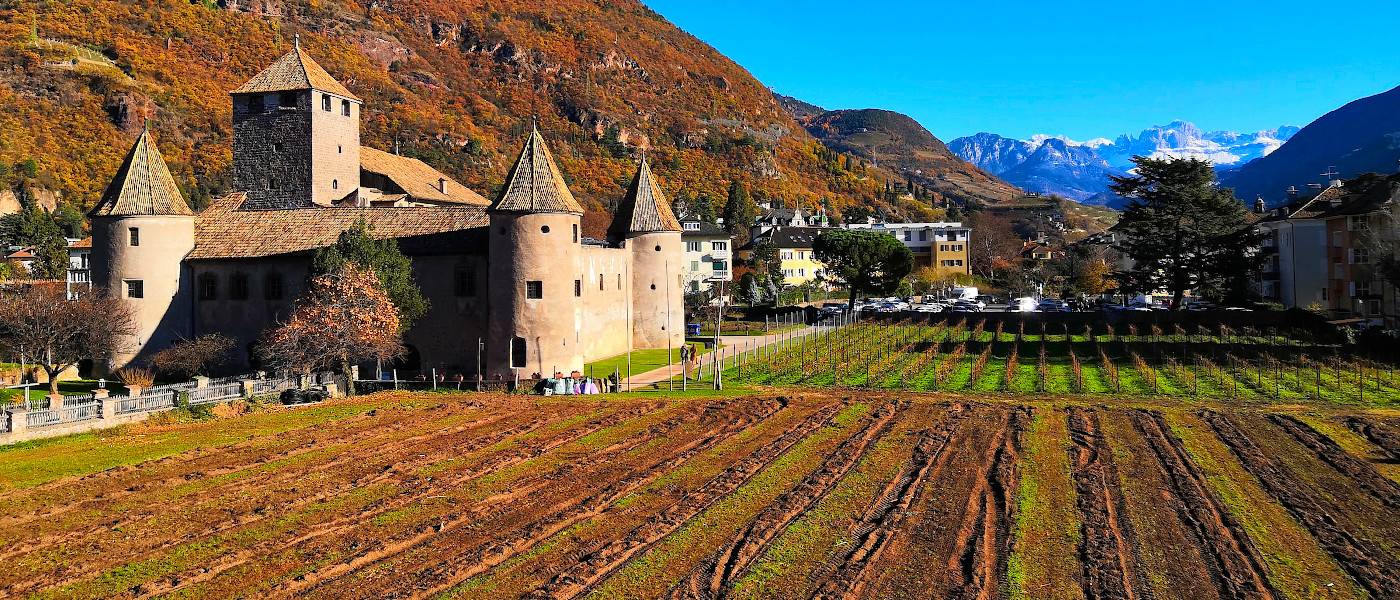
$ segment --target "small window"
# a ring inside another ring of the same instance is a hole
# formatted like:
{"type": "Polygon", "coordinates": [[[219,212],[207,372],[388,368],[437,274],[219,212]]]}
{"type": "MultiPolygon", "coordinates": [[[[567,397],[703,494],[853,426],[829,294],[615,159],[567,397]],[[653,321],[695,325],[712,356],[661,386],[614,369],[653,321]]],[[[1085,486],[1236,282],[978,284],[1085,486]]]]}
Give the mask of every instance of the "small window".
{"type": "Polygon", "coordinates": [[[578,224],[572,224],[572,243],[579,243],[579,228],[578,224]]]}
{"type": "Polygon", "coordinates": [[[332,111],[332,101],[330,96],[326,94],[322,94],[321,98],[322,102],[322,107],[323,111],[328,112],[332,111]]]}
{"type": "Polygon", "coordinates": [[[247,102],[248,112],[255,114],[264,112],[265,108],[264,103],[264,98],[260,95],[254,95],[249,97],[247,102]]]}
{"type": "Polygon", "coordinates": [[[475,297],[476,293],[476,278],[475,271],[471,269],[460,269],[455,272],[454,277],[454,295],[458,297],[475,297]]]}
{"type": "Polygon", "coordinates": [[[264,291],[266,300],[282,300],[285,294],[284,283],[281,273],[267,273],[264,280],[264,291]]]}
{"type": "Polygon", "coordinates": [[[904,230],[906,231],[903,231],[903,236],[905,241],[911,241],[912,239],[912,231],[908,230],[904,230]]]}
{"type": "Polygon", "coordinates": [[[342,112],[342,116],[351,116],[351,105],[350,101],[346,100],[342,100],[341,104],[342,112]]]}
{"type": "Polygon", "coordinates": [[[132,227],[128,229],[129,239],[129,246],[140,246],[140,232],[139,228],[132,227]]]}
{"type": "Polygon", "coordinates": [[[332,187],[334,191],[339,189],[338,184],[338,179],[333,179],[332,183],[332,187]]]}
{"type": "Polygon", "coordinates": [[[617,289],[620,290],[622,289],[622,278],[620,272],[617,276],[617,289]]]}
{"type": "Polygon", "coordinates": [[[343,154],[343,145],[337,145],[337,150],[338,154],[343,154]]]}
{"type": "Polygon", "coordinates": [[[247,275],[242,273],[235,273],[230,280],[230,298],[234,300],[246,300],[249,296],[249,283],[247,275]]]}
{"type": "Polygon", "coordinates": [[[542,299],[542,281],[527,281],[526,284],[527,299],[542,299]]]}
{"type": "Polygon", "coordinates": [[[523,337],[514,337],[511,342],[510,365],[513,368],[525,368],[528,355],[527,342],[523,337]]]}
{"type": "Polygon", "coordinates": [[[544,225],[542,226],[541,227],[541,233],[546,234],[550,233],[550,228],[548,225],[544,225]]]}
{"type": "Polygon", "coordinates": [[[294,92],[282,92],[279,97],[279,107],[286,109],[294,109],[297,105],[297,94],[294,92]]]}
{"type": "Polygon", "coordinates": [[[598,286],[600,291],[602,291],[605,289],[604,284],[604,276],[603,274],[599,274],[599,282],[598,286]]]}
{"type": "Polygon", "coordinates": [[[690,241],[686,243],[686,250],[689,252],[702,252],[702,242],[696,241],[690,241]]]}
{"type": "Polygon", "coordinates": [[[217,295],[217,280],[213,274],[207,273],[200,276],[198,283],[198,298],[201,300],[214,300],[217,295]]]}
{"type": "Polygon", "coordinates": [[[712,244],[712,250],[719,251],[727,250],[727,242],[721,241],[713,241],[712,244]]]}
{"type": "Polygon", "coordinates": [[[144,297],[143,280],[125,280],[126,290],[126,296],[129,298],[139,299],[144,297]]]}
{"type": "Polygon", "coordinates": [[[581,297],[582,284],[581,280],[574,280],[574,292],[576,297],[581,297]]]}
{"type": "Polygon", "coordinates": [[[281,153],[284,148],[283,144],[277,142],[273,142],[271,146],[273,152],[277,153],[281,153]]]}

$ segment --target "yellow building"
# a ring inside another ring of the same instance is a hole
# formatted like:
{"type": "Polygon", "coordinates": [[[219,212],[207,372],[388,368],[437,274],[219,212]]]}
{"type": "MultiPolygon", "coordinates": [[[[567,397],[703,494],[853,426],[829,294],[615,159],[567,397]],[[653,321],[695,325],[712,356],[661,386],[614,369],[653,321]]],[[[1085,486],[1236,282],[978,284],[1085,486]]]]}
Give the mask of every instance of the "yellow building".
{"type": "Polygon", "coordinates": [[[886,233],[894,237],[911,250],[915,258],[915,268],[934,267],[940,275],[970,275],[970,229],[957,222],[932,222],[928,223],[856,223],[845,225],[848,230],[868,230],[886,233]]]}
{"type": "Polygon", "coordinates": [[[824,265],[815,259],[812,248],[815,240],[820,233],[830,229],[815,227],[791,227],[777,226],[768,230],[738,250],[740,257],[746,260],[751,260],[755,246],[766,241],[771,242],[778,252],[785,285],[799,286],[817,279],[823,274],[824,265]]]}

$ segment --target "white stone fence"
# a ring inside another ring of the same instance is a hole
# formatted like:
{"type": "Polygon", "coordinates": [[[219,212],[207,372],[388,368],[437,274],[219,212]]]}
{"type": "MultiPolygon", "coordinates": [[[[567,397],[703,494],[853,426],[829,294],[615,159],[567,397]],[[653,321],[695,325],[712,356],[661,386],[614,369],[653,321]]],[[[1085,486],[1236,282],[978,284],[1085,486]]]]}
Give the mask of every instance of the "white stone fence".
{"type": "Polygon", "coordinates": [[[48,401],[25,401],[6,407],[0,407],[0,445],[81,432],[144,420],[152,413],[175,408],[183,395],[189,406],[194,406],[279,393],[285,390],[306,386],[312,381],[304,377],[271,377],[258,374],[216,379],[200,377],[191,382],[143,388],[130,385],[126,396],[113,396],[103,389],[91,394],[64,396],[59,407],[51,407],[48,401]]]}

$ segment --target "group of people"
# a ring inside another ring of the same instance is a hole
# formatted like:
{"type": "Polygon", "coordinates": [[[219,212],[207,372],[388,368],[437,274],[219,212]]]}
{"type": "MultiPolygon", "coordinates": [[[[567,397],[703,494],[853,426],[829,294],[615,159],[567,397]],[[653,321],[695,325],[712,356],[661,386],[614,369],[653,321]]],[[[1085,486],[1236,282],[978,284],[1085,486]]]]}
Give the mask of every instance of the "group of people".
{"type": "Polygon", "coordinates": [[[585,377],[578,371],[574,371],[567,377],[557,372],[552,377],[542,379],[538,387],[539,394],[548,395],[590,395],[617,391],[618,383],[614,374],[605,379],[585,377]]]}

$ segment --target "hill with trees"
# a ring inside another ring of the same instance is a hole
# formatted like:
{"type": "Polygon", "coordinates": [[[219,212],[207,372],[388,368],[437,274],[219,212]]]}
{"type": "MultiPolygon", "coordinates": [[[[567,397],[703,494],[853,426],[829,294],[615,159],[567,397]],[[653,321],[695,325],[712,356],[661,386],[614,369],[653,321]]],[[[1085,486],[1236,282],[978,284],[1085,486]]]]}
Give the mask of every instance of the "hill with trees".
{"type": "MultiPolygon", "coordinates": [[[[142,124],[148,120],[177,180],[197,207],[229,189],[231,156],[230,101],[227,94],[290,48],[294,33],[325,68],[366,101],[362,128],[364,144],[419,158],[490,197],[499,187],[534,115],[538,118],[574,191],[590,210],[585,228],[599,231],[626,187],[641,148],[650,153],[654,170],[677,196],[724,198],[732,181],[741,181],[758,200],[813,206],[823,202],[834,210],[877,202],[902,174],[867,165],[858,172],[802,128],[749,72],[635,0],[472,1],[426,0],[154,0],[143,2],[73,0],[62,2],[0,2],[0,133],[0,187],[58,190],[75,206],[89,206],[97,198],[142,124]]],[[[947,176],[962,177],[954,164],[947,176]]]]}

